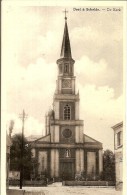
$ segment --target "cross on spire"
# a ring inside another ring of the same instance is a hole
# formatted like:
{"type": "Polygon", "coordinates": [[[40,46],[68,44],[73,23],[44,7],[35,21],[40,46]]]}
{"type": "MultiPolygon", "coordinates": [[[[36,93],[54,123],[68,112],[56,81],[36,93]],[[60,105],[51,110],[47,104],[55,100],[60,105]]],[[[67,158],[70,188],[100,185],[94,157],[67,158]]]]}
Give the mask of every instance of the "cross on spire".
{"type": "Polygon", "coordinates": [[[68,12],[65,8],[65,11],[63,11],[65,14],[65,20],[67,20],[66,13],[68,13],[68,12]]]}
{"type": "Polygon", "coordinates": [[[63,11],[65,14],[65,24],[63,38],[61,50],[61,55],[60,53],[61,58],[71,58],[71,50],[69,36],[67,24],[67,20],[66,13],[68,12],[65,8],[65,11],[63,11]]]}

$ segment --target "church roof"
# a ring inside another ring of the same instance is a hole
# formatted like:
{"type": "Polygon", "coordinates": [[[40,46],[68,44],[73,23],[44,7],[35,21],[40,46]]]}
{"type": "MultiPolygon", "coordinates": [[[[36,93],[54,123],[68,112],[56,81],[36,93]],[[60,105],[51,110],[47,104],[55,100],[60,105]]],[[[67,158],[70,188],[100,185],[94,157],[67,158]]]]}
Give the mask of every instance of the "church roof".
{"type": "Polygon", "coordinates": [[[43,143],[48,142],[50,142],[50,134],[43,136],[37,136],[32,139],[27,140],[30,142],[45,142],[43,143]]]}
{"type": "Polygon", "coordinates": [[[65,25],[64,29],[63,40],[62,44],[60,57],[63,58],[71,58],[71,50],[69,36],[67,23],[67,19],[65,16],[65,25]]]}
{"type": "Polygon", "coordinates": [[[84,142],[88,142],[97,143],[103,144],[102,143],[96,140],[85,134],[84,135],[84,142]]]}
{"type": "Polygon", "coordinates": [[[84,140],[85,148],[87,148],[91,149],[89,148],[94,149],[102,149],[103,147],[102,148],[102,143],[92,138],[85,134],[84,135],[84,140]]]}
{"type": "Polygon", "coordinates": [[[31,135],[27,137],[26,138],[28,142],[32,142],[40,138],[41,137],[43,136],[41,135],[31,135]]]}

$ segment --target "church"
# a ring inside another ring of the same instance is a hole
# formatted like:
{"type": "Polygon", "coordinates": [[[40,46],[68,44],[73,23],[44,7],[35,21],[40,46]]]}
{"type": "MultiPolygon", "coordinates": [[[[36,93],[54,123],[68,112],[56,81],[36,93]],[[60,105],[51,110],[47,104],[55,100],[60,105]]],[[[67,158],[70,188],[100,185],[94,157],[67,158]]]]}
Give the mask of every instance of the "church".
{"type": "Polygon", "coordinates": [[[68,29],[66,13],[65,16],[65,23],[62,43],[60,56],[56,63],[58,67],[58,73],[57,77],[56,88],[53,99],[53,109],[48,111],[45,117],[45,130],[46,134],[42,137],[31,142],[33,157],[39,165],[34,170],[37,175],[45,173],[51,178],[61,179],[64,176],[65,179],[74,179],[76,174],[78,174],[84,171],[87,176],[93,174],[96,176],[100,175],[103,170],[103,162],[102,143],[90,137],[84,133],[84,121],[79,119],[79,104],[80,100],[79,93],[76,93],[75,87],[76,83],[76,78],[74,74],[74,65],[75,61],[72,57],[71,48],[68,29]]]}

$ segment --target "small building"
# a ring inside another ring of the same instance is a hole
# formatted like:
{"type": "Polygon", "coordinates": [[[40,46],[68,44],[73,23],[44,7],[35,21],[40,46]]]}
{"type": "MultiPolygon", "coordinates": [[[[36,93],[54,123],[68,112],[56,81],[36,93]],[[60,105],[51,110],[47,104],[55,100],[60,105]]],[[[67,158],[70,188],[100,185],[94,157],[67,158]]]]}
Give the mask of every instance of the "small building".
{"type": "Polygon", "coordinates": [[[60,57],[57,61],[58,73],[57,77],[56,90],[54,94],[53,103],[53,109],[49,110],[45,117],[45,121],[46,135],[37,139],[31,143],[32,148],[33,156],[40,166],[35,170],[37,174],[45,173],[51,178],[55,178],[56,180],[67,179],[71,179],[75,178],[75,175],[85,171],[86,177],[92,177],[97,178],[102,173],[103,169],[103,160],[102,143],[90,137],[84,133],[84,121],[80,119],[79,114],[79,105],[80,101],[79,92],[76,92],[76,78],[74,74],[74,64],[75,62],[72,57],[71,48],[67,23],[67,17],[65,17],[65,24],[62,44],[60,57]]]}
{"type": "Polygon", "coordinates": [[[112,128],[114,131],[114,144],[115,160],[116,176],[116,188],[117,190],[121,190],[122,189],[123,181],[123,122],[121,122],[117,124],[112,127],[112,128]]]}

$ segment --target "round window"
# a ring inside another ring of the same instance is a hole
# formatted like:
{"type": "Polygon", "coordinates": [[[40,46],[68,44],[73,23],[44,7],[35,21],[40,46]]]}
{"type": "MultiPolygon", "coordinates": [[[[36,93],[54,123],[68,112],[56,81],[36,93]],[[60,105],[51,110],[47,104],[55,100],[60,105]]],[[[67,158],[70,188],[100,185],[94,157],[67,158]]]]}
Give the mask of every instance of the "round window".
{"type": "Polygon", "coordinates": [[[62,133],[65,138],[70,138],[72,135],[72,131],[70,129],[66,129],[62,131],[64,132],[62,133]]]}

